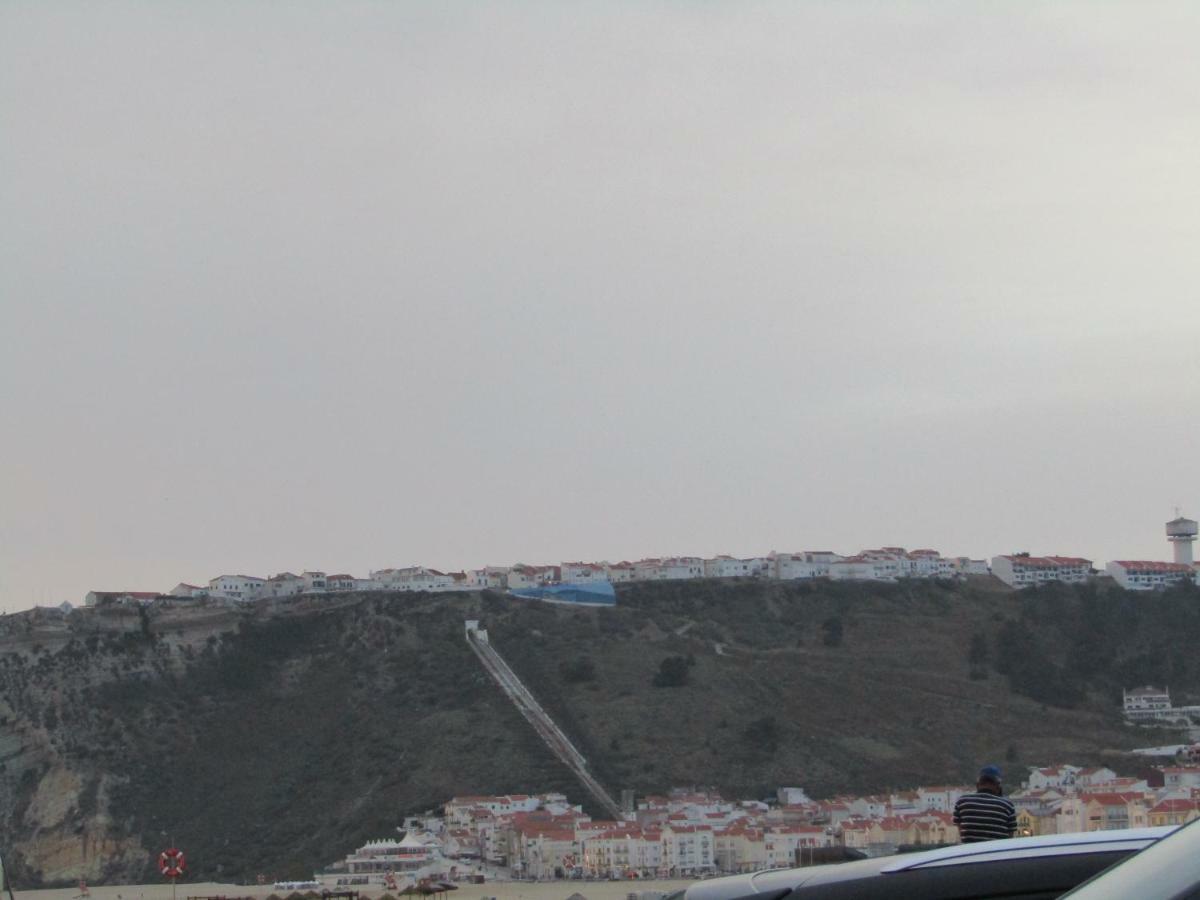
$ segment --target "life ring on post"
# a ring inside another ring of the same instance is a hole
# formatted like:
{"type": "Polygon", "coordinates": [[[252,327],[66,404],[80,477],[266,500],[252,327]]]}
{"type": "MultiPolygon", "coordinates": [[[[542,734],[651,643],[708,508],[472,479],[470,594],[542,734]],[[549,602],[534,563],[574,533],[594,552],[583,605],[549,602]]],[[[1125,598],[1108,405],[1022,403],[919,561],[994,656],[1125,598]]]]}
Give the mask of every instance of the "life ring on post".
{"type": "Polygon", "coordinates": [[[169,848],[161,853],[159,857],[159,867],[161,872],[165,877],[176,878],[182,875],[185,869],[185,856],[182,850],[175,848],[169,848]]]}

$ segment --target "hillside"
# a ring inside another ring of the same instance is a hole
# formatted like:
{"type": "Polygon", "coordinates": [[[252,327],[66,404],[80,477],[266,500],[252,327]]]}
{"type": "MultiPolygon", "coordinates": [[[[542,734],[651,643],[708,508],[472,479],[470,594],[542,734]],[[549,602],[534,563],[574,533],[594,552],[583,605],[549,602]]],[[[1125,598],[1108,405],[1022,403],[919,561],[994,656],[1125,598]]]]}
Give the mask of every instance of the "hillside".
{"type": "Polygon", "coordinates": [[[486,677],[463,639],[463,619],[480,617],[493,642],[582,748],[610,790],[659,791],[678,784],[710,784],[742,796],[759,796],[781,784],[800,784],[817,796],[968,778],[980,761],[1000,761],[1008,767],[1067,760],[1133,767],[1120,752],[1162,737],[1123,726],[1118,715],[1121,686],[1166,681],[1180,703],[1200,695],[1200,664],[1191,652],[1200,633],[1200,593],[1195,588],[1139,597],[1110,587],[1052,588],[1016,595],[982,579],[964,584],[669,582],[621,586],[617,609],[583,610],[514,601],[502,595],[368,595],[269,603],[242,612],[215,607],[29,613],[0,619],[0,796],[5,856],[17,884],[28,887],[77,879],[134,881],[154,878],[150,857],[169,839],[188,850],[192,877],[230,880],[301,875],[392,829],[402,815],[434,807],[454,794],[559,790],[587,803],[577,787],[486,677]]]}

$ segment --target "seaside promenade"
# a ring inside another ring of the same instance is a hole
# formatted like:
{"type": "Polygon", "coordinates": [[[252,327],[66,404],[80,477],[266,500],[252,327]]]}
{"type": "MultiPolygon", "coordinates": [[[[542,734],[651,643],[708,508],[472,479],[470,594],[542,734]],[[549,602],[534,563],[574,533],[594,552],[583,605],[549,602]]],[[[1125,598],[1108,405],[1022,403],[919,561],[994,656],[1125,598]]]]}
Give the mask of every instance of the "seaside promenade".
{"type": "MultiPolygon", "coordinates": [[[[480,884],[460,884],[458,890],[445,895],[453,900],[564,900],[577,892],[588,900],[625,900],[630,893],[645,891],[669,892],[688,886],[693,881],[685,879],[663,879],[659,880],[518,882],[512,881],[497,881],[480,884]]],[[[176,886],[176,900],[198,897],[252,898],[263,900],[273,894],[285,898],[285,892],[275,890],[272,886],[247,886],[212,883],[181,883],[176,886]]],[[[144,885],[89,886],[89,900],[171,900],[172,894],[169,882],[144,885]]],[[[24,891],[18,887],[13,889],[17,900],[78,900],[78,888],[45,889],[24,891]]],[[[377,898],[387,891],[374,887],[359,894],[364,898],[377,898]]]]}

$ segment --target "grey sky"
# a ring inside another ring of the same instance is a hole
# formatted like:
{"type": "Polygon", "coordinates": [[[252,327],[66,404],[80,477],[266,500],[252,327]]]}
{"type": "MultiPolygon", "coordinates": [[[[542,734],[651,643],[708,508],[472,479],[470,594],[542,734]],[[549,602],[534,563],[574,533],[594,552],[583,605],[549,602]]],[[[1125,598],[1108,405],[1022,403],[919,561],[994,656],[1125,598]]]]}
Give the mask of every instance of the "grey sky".
{"type": "Polygon", "coordinates": [[[906,544],[982,556],[1022,549],[1110,558],[1169,558],[1161,527],[1177,503],[1197,513],[1200,183],[1200,8],[1193,4],[845,3],[6,3],[0,4],[0,400],[4,421],[0,508],[0,607],[79,600],[88,589],[163,589],[227,572],[354,571],[419,562],[445,568],[505,563],[906,544]]]}

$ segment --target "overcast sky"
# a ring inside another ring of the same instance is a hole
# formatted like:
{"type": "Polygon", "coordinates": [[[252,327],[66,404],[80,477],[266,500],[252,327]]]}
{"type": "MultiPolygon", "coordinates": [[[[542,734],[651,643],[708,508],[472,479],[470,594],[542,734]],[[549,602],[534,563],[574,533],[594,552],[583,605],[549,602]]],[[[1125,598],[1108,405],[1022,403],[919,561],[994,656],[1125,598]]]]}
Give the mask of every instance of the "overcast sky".
{"type": "Polygon", "coordinates": [[[1111,558],[1170,558],[1162,527],[1177,505],[1200,514],[1200,114],[1200,7],[1193,3],[400,3],[205,3],[0,3],[0,609],[82,600],[87,589],[161,590],[227,573],[477,565],[907,545],[981,557],[1020,550],[1111,558]]]}

